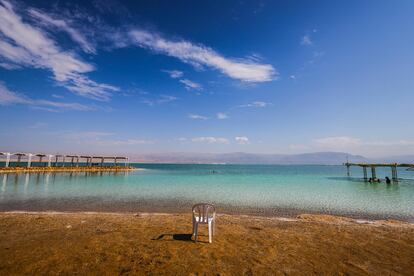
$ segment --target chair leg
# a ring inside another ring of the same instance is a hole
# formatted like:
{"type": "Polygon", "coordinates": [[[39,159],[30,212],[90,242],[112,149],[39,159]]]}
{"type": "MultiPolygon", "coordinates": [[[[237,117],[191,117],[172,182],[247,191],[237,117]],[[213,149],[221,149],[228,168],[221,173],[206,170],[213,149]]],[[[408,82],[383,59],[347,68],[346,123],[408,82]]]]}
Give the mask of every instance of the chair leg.
{"type": "Polygon", "coordinates": [[[193,219],[192,224],[192,235],[196,234],[195,233],[195,222],[193,219]]]}
{"type": "Polygon", "coordinates": [[[195,237],[194,238],[195,242],[197,242],[198,234],[198,223],[195,223],[195,227],[194,234],[195,237]]]}
{"type": "Polygon", "coordinates": [[[211,222],[209,222],[208,225],[209,239],[209,243],[212,243],[212,230],[213,226],[211,222]]]}
{"type": "Polygon", "coordinates": [[[212,224],[212,231],[214,237],[215,234],[215,222],[213,219],[212,224]]]}

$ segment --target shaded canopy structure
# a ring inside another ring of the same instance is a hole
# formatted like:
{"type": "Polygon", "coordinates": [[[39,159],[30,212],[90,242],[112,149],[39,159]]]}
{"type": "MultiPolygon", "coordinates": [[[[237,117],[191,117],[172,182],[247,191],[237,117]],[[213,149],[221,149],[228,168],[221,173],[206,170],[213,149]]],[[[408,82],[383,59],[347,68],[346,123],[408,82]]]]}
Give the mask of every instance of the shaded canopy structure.
{"type": "Polygon", "coordinates": [[[64,167],[67,165],[67,161],[70,160],[69,164],[73,167],[78,167],[83,160],[87,167],[98,166],[104,166],[106,161],[112,161],[110,166],[118,167],[119,161],[123,161],[123,164],[126,168],[129,164],[129,158],[124,156],[104,156],[82,155],[75,155],[71,154],[67,155],[59,154],[53,155],[49,154],[37,153],[37,154],[18,152],[14,153],[6,152],[0,152],[0,158],[5,160],[5,167],[9,167],[12,160],[16,162],[16,166],[21,166],[23,158],[27,158],[26,165],[29,169],[32,165],[33,157],[37,157],[38,159],[37,163],[41,164],[47,160],[46,167],[52,167],[52,158],[54,157],[53,167],[57,167],[60,166],[64,167]],[[94,161],[99,161],[95,163],[94,161]]]}

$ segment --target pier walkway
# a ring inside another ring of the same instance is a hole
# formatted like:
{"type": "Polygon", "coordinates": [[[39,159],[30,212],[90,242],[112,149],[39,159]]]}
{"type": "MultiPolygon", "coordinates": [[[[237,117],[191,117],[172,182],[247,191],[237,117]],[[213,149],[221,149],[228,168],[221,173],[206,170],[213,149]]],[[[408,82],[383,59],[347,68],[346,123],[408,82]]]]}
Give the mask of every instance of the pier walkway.
{"type": "Polygon", "coordinates": [[[354,166],[361,167],[362,167],[363,171],[363,177],[366,182],[368,179],[368,174],[367,169],[368,167],[371,171],[371,177],[374,181],[375,180],[377,179],[376,172],[376,168],[379,167],[389,167],[391,170],[392,180],[395,182],[399,181],[398,180],[398,173],[397,168],[400,167],[409,168],[413,168],[414,170],[414,164],[400,163],[347,163],[349,162],[343,164],[347,167],[347,175],[350,176],[350,167],[354,166]]]}

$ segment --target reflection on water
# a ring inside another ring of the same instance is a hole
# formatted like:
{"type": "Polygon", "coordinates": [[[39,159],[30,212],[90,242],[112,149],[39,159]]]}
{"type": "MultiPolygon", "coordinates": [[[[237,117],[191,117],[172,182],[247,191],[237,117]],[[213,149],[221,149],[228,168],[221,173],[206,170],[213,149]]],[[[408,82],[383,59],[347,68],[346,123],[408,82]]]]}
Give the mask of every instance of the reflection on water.
{"type": "MultiPolygon", "coordinates": [[[[406,171],[398,172],[402,180],[395,184],[363,182],[362,175],[354,172],[352,177],[346,177],[346,169],[341,166],[296,166],[222,165],[199,165],[156,164],[152,165],[142,165],[147,169],[133,172],[87,172],[20,174],[3,174],[0,199],[0,210],[7,208],[8,204],[27,207],[28,202],[36,201],[45,202],[52,200],[57,201],[80,201],[93,198],[100,202],[112,202],[114,207],[123,202],[175,202],[180,205],[203,201],[209,201],[220,205],[256,208],[291,208],[332,213],[339,212],[414,217],[414,172],[406,171]]],[[[377,175],[383,179],[390,172],[378,170],[377,175]]]]}

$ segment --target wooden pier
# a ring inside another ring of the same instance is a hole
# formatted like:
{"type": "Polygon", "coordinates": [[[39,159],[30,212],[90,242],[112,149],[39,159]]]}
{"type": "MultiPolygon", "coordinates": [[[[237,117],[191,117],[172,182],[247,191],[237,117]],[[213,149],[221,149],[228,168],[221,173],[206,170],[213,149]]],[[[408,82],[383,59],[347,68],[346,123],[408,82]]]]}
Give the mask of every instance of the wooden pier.
{"type": "Polygon", "coordinates": [[[363,177],[366,182],[368,179],[368,174],[367,170],[370,169],[371,173],[371,177],[374,182],[377,178],[376,173],[376,168],[379,167],[389,167],[391,170],[391,178],[394,182],[398,182],[398,173],[397,169],[398,167],[409,168],[413,168],[414,170],[414,164],[396,163],[350,163],[348,162],[343,164],[347,167],[347,176],[350,176],[350,167],[354,166],[361,167],[362,167],[363,171],[363,177]]]}

